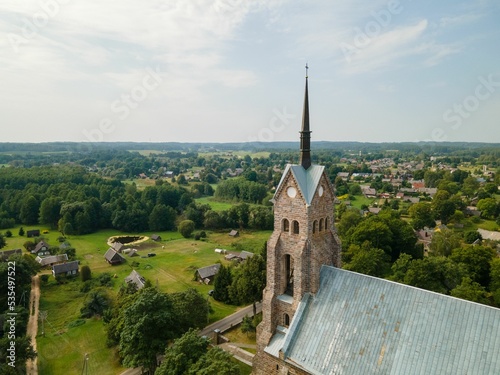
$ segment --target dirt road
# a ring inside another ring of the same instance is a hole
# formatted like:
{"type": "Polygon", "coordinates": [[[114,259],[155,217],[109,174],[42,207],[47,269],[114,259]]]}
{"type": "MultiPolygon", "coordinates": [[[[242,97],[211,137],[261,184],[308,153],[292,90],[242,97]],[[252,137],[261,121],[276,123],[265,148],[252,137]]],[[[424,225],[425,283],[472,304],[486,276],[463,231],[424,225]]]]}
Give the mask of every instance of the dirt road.
{"type": "MultiPolygon", "coordinates": [[[[38,327],[38,321],[40,293],[40,284],[39,275],[32,276],[32,281],[29,306],[30,308],[30,317],[28,322],[27,331],[27,336],[31,338],[31,343],[35,352],[37,348],[36,343],[36,339],[38,327]]],[[[37,359],[36,356],[34,360],[28,360],[26,366],[27,375],[38,375],[37,359]]]]}

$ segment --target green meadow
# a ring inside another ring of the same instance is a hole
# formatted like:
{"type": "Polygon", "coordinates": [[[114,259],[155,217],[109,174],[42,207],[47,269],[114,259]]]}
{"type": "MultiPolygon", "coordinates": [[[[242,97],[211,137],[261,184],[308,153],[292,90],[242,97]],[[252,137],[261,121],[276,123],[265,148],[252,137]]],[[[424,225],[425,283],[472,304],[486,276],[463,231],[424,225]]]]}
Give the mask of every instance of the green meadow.
{"type": "MultiPolygon", "coordinates": [[[[67,236],[67,240],[76,250],[76,254],[81,266],[89,265],[93,277],[106,272],[112,275],[113,287],[108,290],[112,298],[116,298],[116,293],[124,282],[124,278],[134,269],[160,289],[168,293],[182,291],[191,287],[195,288],[209,299],[213,310],[207,320],[207,324],[216,321],[236,311],[240,307],[226,305],[213,300],[208,293],[214,286],[201,284],[194,280],[195,269],[219,262],[226,263],[223,255],[214,252],[215,248],[224,248],[228,250],[259,252],[270,235],[271,231],[242,231],[238,238],[229,237],[228,232],[208,232],[208,238],[202,242],[184,238],[177,232],[158,232],[162,239],[159,243],[149,240],[135,247],[138,251],[138,255],[131,257],[124,255],[126,262],[120,265],[112,266],[105,261],[104,255],[108,248],[107,241],[110,236],[125,234],[114,230],[102,230],[92,234],[77,236],[67,236]],[[156,253],[155,257],[146,257],[151,252],[156,253]]],[[[89,356],[88,363],[89,373],[110,374],[118,374],[124,371],[119,362],[116,348],[107,348],[105,325],[99,318],[81,319],[79,314],[87,294],[79,291],[82,283],[79,278],[69,279],[65,284],[57,284],[51,274],[47,283],[41,283],[40,310],[48,312],[44,327],[44,336],[40,322],[37,339],[39,368],[41,374],[78,374],[82,372],[85,353],[89,356]]],[[[17,235],[19,228],[11,229],[13,236],[7,239],[7,249],[22,247],[28,238],[17,235]]],[[[50,245],[58,245],[59,232],[47,228],[25,226],[24,230],[33,229],[49,230],[43,236],[50,245]]],[[[50,274],[50,270],[43,270],[42,273],[50,274]]],[[[152,233],[141,233],[150,237],[152,233]]]]}

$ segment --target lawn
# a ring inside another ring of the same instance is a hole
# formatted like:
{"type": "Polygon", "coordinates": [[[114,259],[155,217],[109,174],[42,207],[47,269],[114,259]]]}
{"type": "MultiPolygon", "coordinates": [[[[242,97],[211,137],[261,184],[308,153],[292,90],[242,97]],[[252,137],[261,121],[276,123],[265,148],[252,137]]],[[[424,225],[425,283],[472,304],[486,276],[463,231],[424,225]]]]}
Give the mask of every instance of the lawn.
{"type": "MultiPolygon", "coordinates": [[[[225,264],[224,255],[213,252],[215,248],[224,248],[228,250],[260,252],[264,243],[270,237],[271,231],[250,232],[242,231],[239,237],[233,238],[228,235],[228,231],[208,232],[208,238],[204,241],[182,238],[178,232],[158,232],[162,239],[160,242],[148,241],[136,247],[139,255],[134,257],[125,256],[126,263],[116,266],[109,265],[103,258],[108,247],[107,240],[112,235],[126,234],[113,230],[102,230],[92,234],[77,236],[68,236],[67,239],[74,248],[81,266],[88,265],[92,272],[93,277],[101,273],[108,272],[113,276],[114,285],[109,291],[114,296],[127,275],[134,269],[164,292],[177,292],[193,287],[208,298],[212,306],[213,311],[208,318],[207,323],[216,321],[236,311],[239,307],[222,304],[208,297],[208,292],[214,286],[201,284],[193,280],[195,269],[220,261],[225,264]],[[145,256],[151,251],[157,255],[153,257],[145,256]]],[[[89,353],[89,373],[117,374],[123,371],[119,364],[115,348],[106,348],[106,334],[103,322],[97,319],[86,319],[84,324],[71,327],[80,317],[80,311],[86,295],[80,292],[81,281],[77,279],[61,285],[56,284],[51,275],[47,284],[42,285],[40,310],[49,312],[45,325],[45,337],[41,337],[41,325],[39,329],[38,344],[40,374],[78,373],[82,371],[84,354],[89,353]]],[[[18,228],[12,229],[13,237],[7,239],[7,249],[21,247],[28,238],[18,236],[18,228]]],[[[49,244],[57,245],[60,232],[50,231],[43,236],[49,244]]],[[[29,229],[47,229],[39,227],[24,227],[25,231],[29,229]]],[[[153,233],[141,233],[149,236],[153,233]]],[[[51,272],[45,269],[44,273],[51,272]]]]}

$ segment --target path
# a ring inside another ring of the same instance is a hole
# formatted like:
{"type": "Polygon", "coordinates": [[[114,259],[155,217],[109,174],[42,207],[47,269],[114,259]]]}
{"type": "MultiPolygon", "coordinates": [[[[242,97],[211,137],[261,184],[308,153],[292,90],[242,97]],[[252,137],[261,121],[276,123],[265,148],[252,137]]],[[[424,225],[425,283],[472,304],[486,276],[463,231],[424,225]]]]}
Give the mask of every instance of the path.
{"type": "MultiPolygon", "coordinates": [[[[36,339],[38,328],[39,303],[40,297],[40,282],[39,275],[32,276],[32,281],[29,306],[30,314],[27,329],[27,336],[31,338],[31,344],[35,353],[37,348],[36,339]]],[[[37,360],[37,356],[32,360],[27,360],[26,367],[27,375],[38,375],[37,360]]]]}

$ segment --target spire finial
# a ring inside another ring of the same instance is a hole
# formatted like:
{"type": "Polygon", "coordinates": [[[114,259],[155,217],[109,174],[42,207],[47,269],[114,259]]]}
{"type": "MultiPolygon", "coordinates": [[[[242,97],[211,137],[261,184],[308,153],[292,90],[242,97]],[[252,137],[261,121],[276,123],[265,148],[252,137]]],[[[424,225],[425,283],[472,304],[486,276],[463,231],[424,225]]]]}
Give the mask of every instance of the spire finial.
{"type": "Polygon", "coordinates": [[[300,163],[306,171],[311,165],[310,144],[310,132],[311,134],[309,123],[309,115],[308,92],[308,66],[306,62],[306,79],[305,88],[304,103],[302,124],[302,128],[300,132],[300,163]]]}

